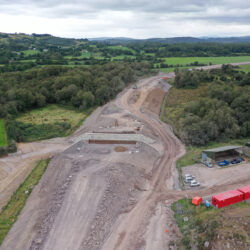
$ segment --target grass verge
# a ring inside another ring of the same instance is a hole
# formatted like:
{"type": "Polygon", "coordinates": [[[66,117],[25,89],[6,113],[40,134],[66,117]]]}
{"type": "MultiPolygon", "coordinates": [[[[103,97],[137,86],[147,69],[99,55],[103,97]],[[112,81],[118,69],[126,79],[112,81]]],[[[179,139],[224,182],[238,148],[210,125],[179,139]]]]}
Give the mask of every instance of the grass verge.
{"type": "Polygon", "coordinates": [[[33,189],[37,184],[47,168],[50,159],[45,159],[47,160],[42,160],[38,162],[38,163],[29,175],[12,196],[10,200],[6,206],[3,209],[0,214],[0,245],[1,245],[4,239],[13,225],[17,219],[27,200],[33,189]]]}
{"type": "Polygon", "coordinates": [[[1,119],[0,120],[0,146],[7,146],[8,142],[7,144],[7,137],[5,129],[4,121],[1,119]]]}

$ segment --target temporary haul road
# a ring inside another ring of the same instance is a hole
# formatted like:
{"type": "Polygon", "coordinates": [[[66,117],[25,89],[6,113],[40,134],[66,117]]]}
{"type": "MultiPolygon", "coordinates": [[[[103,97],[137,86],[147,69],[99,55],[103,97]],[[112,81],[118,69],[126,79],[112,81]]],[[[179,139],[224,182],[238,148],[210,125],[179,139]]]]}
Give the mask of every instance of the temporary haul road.
{"type": "Polygon", "coordinates": [[[61,153],[57,153],[53,158],[39,184],[35,187],[18,219],[5,239],[0,249],[5,250],[23,250],[32,249],[53,250],[84,249],[88,250],[97,249],[149,249],[168,249],[169,243],[177,240],[180,234],[174,221],[170,205],[172,201],[186,196],[201,195],[209,195],[235,187],[239,184],[249,183],[248,179],[244,176],[235,183],[231,180],[221,186],[193,191],[181,191],[178,186],[178,175],[175,165],[177,159],[185,153],[185,147],[172,132],[171,128],[158,118],[160,107],[165,94],[170,86],[161,80],[162,76],[171,78],[175,75],[171,73],[140,80],[137,85],[138,89],[126,89],[112,102],[98,109],[87,119],[82,127],[71,137],[62,141],[67,149],[61,153]],[[116,135],[112,139],[122,138],[127,140],[127,131],[135,131],[143,136],[131,135],[136,140],[142,141],[136,145],[124,144],[125,152],[117,152],[115,144],[88,144],[86,140],[80,140],[88,137],[107,140],[112,132],[117,134],[121,133],[121,138],[116,135]],[[94,135],[92,131],[99,132],[98,136],[94,135]],[[143,139],[150,143],[142,143],[143,139]]]}

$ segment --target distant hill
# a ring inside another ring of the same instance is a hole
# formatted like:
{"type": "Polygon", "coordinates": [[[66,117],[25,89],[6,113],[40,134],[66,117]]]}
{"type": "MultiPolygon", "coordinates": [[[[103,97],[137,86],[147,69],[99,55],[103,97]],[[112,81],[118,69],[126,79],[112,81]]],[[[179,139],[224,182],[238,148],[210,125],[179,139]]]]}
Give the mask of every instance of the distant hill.
{"type": "Polygon", "coordinates": [[[113,43],[119,43],[140,42],[146,42],[167,43],[171,44],[186,43],[206,43],[210,42],[217,43],[249,43],[250,41],[250,36],[246,36],[242,37],[227,37],[215,38],[211,37],[205,38],[187,37],[183,37],[163,38],[157,38],[141,39],[137,39],[122,37],[111,37],[93,38],[89,38],[90,41],[104,42],[113,43]]]}
{"type": "Polygon", "coordinates": [[[200,38],[192,37],[183,37],[161,38],[137,39],[125,37],[110,37],[88,38],[89,39],[83,38],[81,39],[56,37],[49,34],[36,34],[34,33],[30,35],[22,33],[17,33],[13,34],[3,33],[0,32],[0,42],[8,42],[12,41],[12,43],[22,44],[26,44],[40,46],[38,45],[55,46],[69,46],[78,44],[78,43],[90,41],[95,42],[102,42],[112,44],[140,43],[155,43],[176,44],[185,43],[189,44],[198,43],[250,43],[250,36],[238,37],[223,37],[219,38],[209,37],[198,37],[200,38]],[[5,39],[9,39],[8,41],[5,39]]]}
{"type": "Polygon", "coordinates": [[[25,47],[30,46],[38,47],[43,45],[46,46],[71,46],[76,44],[79,42],[86,42],[89,40],[85,39],[81,39],[67,38],[56,37],[49,34],[36,34],[34,33],[30,35],[29,34],[19,33],[10,34],[8,33],[1,33],[0,31],[0,45],[1,43],[10,44],[16,44],[17,46],[21,46],[25,47]]]}

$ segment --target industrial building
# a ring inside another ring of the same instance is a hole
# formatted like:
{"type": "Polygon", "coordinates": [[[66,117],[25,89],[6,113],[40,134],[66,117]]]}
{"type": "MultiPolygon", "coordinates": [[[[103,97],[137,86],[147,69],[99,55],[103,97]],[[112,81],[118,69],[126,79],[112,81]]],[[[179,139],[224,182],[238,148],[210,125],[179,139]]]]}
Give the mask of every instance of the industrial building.
{"type": "Polygon", "coordinates": [[[224,160],[228,158],[239,157],[237,156],[242,156],[243,152],[243,147],[241,146],[223,146],[225,147],[221,147],[212,149],[204,150],[202,153],[202,158],[203,162],[205,162],[209,159],[208,158],[214,161],[224,160]]]}

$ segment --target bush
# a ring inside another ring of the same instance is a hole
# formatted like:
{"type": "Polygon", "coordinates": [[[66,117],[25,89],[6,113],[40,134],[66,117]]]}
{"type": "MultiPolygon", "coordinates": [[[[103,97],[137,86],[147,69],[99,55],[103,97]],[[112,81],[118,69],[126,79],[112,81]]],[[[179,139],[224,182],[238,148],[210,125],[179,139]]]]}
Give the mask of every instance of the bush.
{"type": "Polygon", "coordinates": [[[17,148],[16,146],[16,142],[13,140],[11,140],[8,146],[2,147],[0,147],[0,157],[9,154],[7,153],[12,153],[16,152],[17,148]]]}
{"type": "Polygon", "coordinates": [[[33,124],[18,122],[14,120],[8,120],[6,123],[6,130],[9,138],[18,142],[26,142],[40,140],[49,139],[55,137],[60,137],[65,136],[71,127],[71,124],[66,122],[57,122],[53,124],[33,124]]]}

